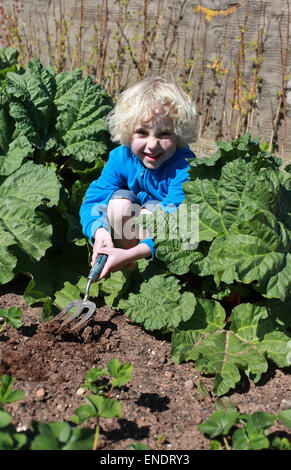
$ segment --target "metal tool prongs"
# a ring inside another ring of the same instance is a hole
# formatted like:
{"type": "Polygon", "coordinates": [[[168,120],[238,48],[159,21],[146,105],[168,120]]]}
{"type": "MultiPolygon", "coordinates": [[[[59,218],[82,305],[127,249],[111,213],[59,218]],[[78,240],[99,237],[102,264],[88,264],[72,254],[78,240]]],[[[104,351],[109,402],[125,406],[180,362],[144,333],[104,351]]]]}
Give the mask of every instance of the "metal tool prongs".
{"type": "Polygon", "coordinates": [[[97,279],[101,272],[107,260],[108,256],[104,254],[100,254],[98,257],[87,278],[88,280],[85,295],[83,300],[81,299],[72,301],[52,320],[58,320],[65,316],[65,315],[69,314],[68,318],[61,324],[61,328],[72,322],[82,314],[86,310],[88,311],[83,318],[76,324],[74,328],[81,326],[84,323],[91,317],[94,312],[96,308],[96,304],[93,302],[88,300],[91,283],[97,279]],[[70,313],[70,310],[74,308],[74,307],[78,307],[76,311],[70,313]]]}

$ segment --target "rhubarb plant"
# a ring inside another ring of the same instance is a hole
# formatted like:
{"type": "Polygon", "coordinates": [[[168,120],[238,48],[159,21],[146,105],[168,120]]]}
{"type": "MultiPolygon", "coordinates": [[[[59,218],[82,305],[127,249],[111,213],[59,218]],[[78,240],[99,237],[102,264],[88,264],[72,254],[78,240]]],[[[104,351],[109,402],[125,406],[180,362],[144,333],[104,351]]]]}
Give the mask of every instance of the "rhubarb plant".
{"type": "Polygon", "coordinates": [[[172,355],[175,362],[192,361],[196,368],[214,376],[213,391],[220,397],[236,386],[243,373],[256,383],[267,369],[270,360],[280,367],[290,366],[291,352],[290,318],[291,296],[291,175],[288,168],[283,170],[280,159],[260,149],[259,138],[254,140],[248,134],[240,139],[225,143],[218,143],[218,150],[211,158],[197,158],[190,161],[189,180],[184,185],[185,200],[178,210],[169,214],[161,210],[136,221],[147,225],[155,241],[156,259],[140,263],[134,275],[136,284],[133,291],[126,294],[118,305],[126,314],[149,330],[165,330],[172,334],[172,355]],[[194,216],[199,220],[194,226],[199,229],[199,234],[190,231],[194,216]]]}
{"type": "Polygon", "coordinates": [[[31,59],[23,69],[17,65],[18,51],[11,49],[0,49],[0,124],[1,128],[0,145],[0,198],[1,202],[0,221],[0,284],[6,283],[22,273],[30,279],[25,294],[25,300],[30,304],[43,301],[45,318],[50,317],[57,292],[63,290],[65,281],[75,286],[88,272],[88,250],[81,228],[78,214],[82,199],[91,180],[99,176],[107,158],[111,144],[104,117],[113,107],[112,98],[88,77],[83,79],[81,70],[75,70],[70,73],[56,73],[52,67],[42,65],[38,58],[31,59]]]}
{"type": "MultiPolygon", "coordinates": [[[[214,376],[214,392],[221,396],[234,388],[243,373],[257,383],[271,360],[280,367],[290,366],[291,246],[291,167],[282,168],[281,160],[260,148],[260,138],[253,139],[248,134],[227,144],[218,142],[218,151],[209,158],[198,158],[190,160],[189,179],[184,185],[185,198],[178,210],[170,213],[159,210],[146,217],[146,223],[155,241],[156,255],[153,260],[139,260],[131,273],[112,273],[91,292],[96,296],[103,296],[105,302],[113,308],[121,309],[133,320],[149,330],[172,334],[172,354],[175,361],[193,361],[196,367],[214,376]]],[[[21,273],[27,276],[28,282],[24,295],[27,304],[44,303],[43,319],[50,318],[54,307],[62,308],[67,300],[82,296],[89,265],[88,245],[82,233],[78,213],[85,192],[90,182],[99,176],[107,158],[111,145],[104,118],[113,106],[111,98],[89,78],[82,79],[81,71],[57,74],[50,65],[44,67],[36,57],[23,68],[17,67],[17,52],[1,49],[0,54],[1,86],[0,91],[0,122],[2,131],[0,138],[0,283],[7,283],[21,273]]]]}

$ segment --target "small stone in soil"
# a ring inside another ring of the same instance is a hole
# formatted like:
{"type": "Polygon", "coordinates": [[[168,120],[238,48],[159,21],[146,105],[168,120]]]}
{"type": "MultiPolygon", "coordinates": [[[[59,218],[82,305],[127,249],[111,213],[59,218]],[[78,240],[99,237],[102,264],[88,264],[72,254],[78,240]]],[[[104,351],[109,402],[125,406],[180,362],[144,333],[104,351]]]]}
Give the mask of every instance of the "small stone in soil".
{"type": "Polygon", "coordinates": [[[41,388],[37,390],[36,392],[36,396],[39,400],[40,399],[44,398],[45,392],[44,388],[41,388]]]}
{"type": "Polygon", "coordinates": [[[190,379],[188,380],[186,380],[185,383],[185,388],[189,390],[193,389],[194,388],[194,384],[192,380],[190,379]]]}
{"type": "Polygon", "coordinates": [[[171,379],[173,378],[174,374],[171,372],[166,371],[164,375],[166,378],[171,379]]]}

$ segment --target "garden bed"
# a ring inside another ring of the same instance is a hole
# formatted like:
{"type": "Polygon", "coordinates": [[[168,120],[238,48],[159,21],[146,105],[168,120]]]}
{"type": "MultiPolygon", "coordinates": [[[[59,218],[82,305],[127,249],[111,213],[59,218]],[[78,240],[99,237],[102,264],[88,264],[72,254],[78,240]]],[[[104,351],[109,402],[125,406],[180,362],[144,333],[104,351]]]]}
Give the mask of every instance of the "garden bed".
{"type": "MultiPolygon", "coordinates": [[[[124,388],[114,390],[114,395],[121,403],[123,418],[102,419],[98,448],[102,450],[127,450],[131,444],[142,442],[151,449],[174,450],[205,450],[209,448],[209,439],[196,428],[215,411],[217,397],[211,392],[213,378],[195,370],[192,363],[176,364],[171,357],[171,343],[166,336],[158,336],[147,332],[141,327],[133,323],[127,316],[104,305],[98,306],[96,312],[85,328],[76,334],[68,328],[62,332],[55,325],[41,321],[42,307],[30,307],[24,302],[25,278],[20,278],[1,287],[0,308],[20,307],[23,313],[23,325],[18,329],[7,326],[0,335],[1,357],[0,374],[8,374],[17,379],[13,387],[23,391],[27,398],[6,406],[12,415],[14,424],[19,431],[29,428],[31,421],[53,422],[70,420],[76,409],[85,402],[86,391],[80,387],[85,381],[85,374],[93,367],[105,367],[110,359],[118,358],[121,364],[129,360],[133,366],[132,379],[124,388]]],[[[242,413],[252,413],[256,411],[265,411],[276,415],[291,406],[291,395],[290,368],[279,369],[271,365],[268,371],[256,385],[244,375],[235,390],[226,394],[242,413]]],[[[271,436],[288,437],[288,428],[278,423],[270,428],[271,436]]]]}

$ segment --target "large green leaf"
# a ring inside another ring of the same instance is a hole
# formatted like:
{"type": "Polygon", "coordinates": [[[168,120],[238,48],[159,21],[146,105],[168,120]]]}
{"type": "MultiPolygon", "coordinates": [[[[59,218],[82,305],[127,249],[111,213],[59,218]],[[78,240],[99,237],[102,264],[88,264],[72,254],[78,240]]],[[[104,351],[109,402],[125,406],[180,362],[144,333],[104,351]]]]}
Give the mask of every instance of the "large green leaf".
{"type": "Polygon", "coordinates": [[[203,369],[207,373],[215,375],[214,386],[214,392],[218,395],[223,395],[233,388],[240,379],[240,369],[257,382],[260,378],[262,373],[267,371],[268,367],[267,357],[271,359],[281,367],[288,366],[288,356],[290,340],[290,335],[279,328],[268,314],[266,307],[250,304],[242,304],[233,309],[231,317],[232,322],[229,330],[218,328],[208,332],[206,327],[204,333],[198,330],[178,329],[173,336],[173,357],[176,358],[195,361],[195,368],[199,370],[203,369]],[[192,342],[190,336],[192,332],[192,342]]]}
{"type": "Polygon", "coordinates": [[[104,116],[113,108],[112,100],[106,92],[101,89],[99,85],[94,85],[90,78],[82,79],[81,71],[75,71],[56,75],[51,66],[44,67],[37,58],[33,58],[28,63],[23,74],[8,73],[7,90],[10,102],[10,114],[14,118],[16,129],[13,137],[26,136],[32,144],[41,150],[47,151],[55,149],[55,155],[72,156],[77,160],[93,163],[97,156],[104,156],[108,148],[109,140],[104,116]]]}
{"type": "Polygon", "coordinates": [[[184,274],[188,272],[192,263],[197,263],[203,259],[203,254],[199,251],[192,250],[188,249],[183,249],[180,241],[173,240],[169,241],[163,241],[155,243],[157,247],[156,254],[157,258],[163,261],[167,264],[168,269],[174,274],[180,275],[184,274]]]}
{"type": "Polygon", "coordinates": [[[16,72],[18,67],[17,62],[18,64],[18,59],[19,53],[16,49],[10,48],[0,48],[0,81],[5,80],[8,72],[11,71],[16,72]]]}
{"type": "MultiPolygon", "coordinates": [[[[255,209],[264,209],[273,213],[276,217],[286,219],[286,191],[286,181],[283,180],[277,167],[255,169],[251,159],[240,158],[238,154],[234,160],[234,156],[222,165],[222,161],[217,162],[217,158],[213,161],[213,166],[209,166],[209,162],[202,162],[197,159],[191,162],[190,174],[191,180],[184,184],[185,200],[187,204],[199,204],[200,232],[200,241],[205,240],[210,241],[220,234],[227,235],[229,230],[232,225],[250,216],[255,209]]],[[[289,201],[290,199],[290,187],[289,189],[289,201]]]]}
{"type": "Polygon", "coordinates": [[[261,169],[259,173],[257,174],[250,187],[250,199],[255,201],[256,205],[261,209],[271,212],[277,219],[283,223],[286,228],[291,229],[291,175],[281,169],[280,171],[270,168],[265,169],[261,169]]]}
{"type": "Polygon", "coordinates": [[[33,149],[27,138],[24,136],[19,136],[10,143],[5,153],[1,153],[0,158],[0,175],[7,176],[11,174],[20,167],[22,163],[26,158],[31,156],[33,152],[33,149]]]}
{"type": "Polygon", "coordinates": [[[257,171],[262,168],[279,168],[282,164],[282,160],[266,151],[262,151],[260,144],[261,139],[259,136],[252,140],[251,134],[249,132],[239,138],[227,142],[217,141],[217,152],[210,157],[206,157],[201,159],[197,159],[190,165],[199,167],[200,165],[210,167],[214,166],[221,167],[228,162],[238,159],[243,159],[246,161],[251,163],[255,171],[257,171]]]}
{"type": "MultiPolygon", "coordinates": [[[[84,297],[86,286],[88,281],[85,277],[81,277],[81,278],[77,285],[73,285],[65,280],[64,284],[64,288],[59,291],[55,292],[55,296],[54,303],[60,310],[64,309],[69,302],[77,300],[81,298],[81,293],[84,297]]],[[[100,287],[98,283],[92,283],[90,290],[90,299],[95,298],[93,297],[98,297],[100,287]]]]}
{"type": "Polygon", "coordinates": [[[9,66],[17,64],[18,60],[19,53],[16,49],[7,47],[9,48],[0,48],[0,69],[5,68],[9,66]]]}
{"type": "Polygon", "coordinates": [[[242,214],[241,209],[249,195],[248,187],[253,174],[251,165],[240,159],[226,163],[223,169],[209,166],[199,167],[199,173],[195,167],[190,169],[190,173],[191,181],[184,183],[185,201],[188,204],[199,204],[199,235],[200,241],[205,240],[210,241],[220,234],[227,235],[229,229],[232,224],[238,221],[242,214]]]}
{"type": "Polygon", "coordinates": [[[61,310],[63,310],[66,306],[68,304],[73,301],[78,300],[80,300],[80,293],[79,289],[75,286],[66,281],[64,284],[64,288],[56,293],[55,295],[55,299],[54,304],[61,310]]]}
{"type": "Polygon", "coordinates": [[[112,307],[117,307],[120,300],[125,294],[129,291],[131,283],[131,273],[125,270],[121,271],[118,271],[110,274],[105,278],[98,282],[101,291],[103,292],[106,304],[112,307]]]}
{"type": "Polygon", "coordinates": [[[56,90],[56,84],[53,70],[49,67],[44,67],[37,58],[33,58],[27,65],[24,74],[8,73],[7,91],[10,98],[13,97],[10,103],[10,114],[15,120],[16,129],[15,136],[24,135],[37,147],[43,149],[47,149],[51,148],[55,145],[55,141],[52,135],[53,120],[55,115],[55,107],[53,101],[56,90]]]}
{"type": "Polygon", "coordinates": [[[177,211],[170,214],[164,211],[160,208],[156,209],[153,214],[137,218],[138,223],[142,222],[143,226],[151,235],[151,237],[155,239],[156,257],[166,263],[169,270],[174,274],[181,275],[189,271],[189,268],[192,263],[201,260],[203,256],[199,251],[195,251],[199,241],[199,207],[196,205],[181,204],[177,211]]]}
{"type": "Polygon", "coordinates": [[[9,175],[19,168],[24,160],[32,155],[33,149],[27,138],[24,136],[20,136],[13,140],[14,124],[8,112],[8,107],[7,100],[1,100],[0,105],[0,127],[1,131],[0,136],[0,175],[5,177],[9,175]]]}
{"type": "Polygon", "coordinates": [[[13,278],[13,269],[16,265],[17,260],[14,254],[7,249],[15,244],[22,250],[34,259],[39,260],[45,253],[51,244],[52,228],[50,221],[43,211],[37,210],[42,206],[52,206],[58,203],[60,184],[54,172],[51,170],[42,166],[37,166],[32,162],[28,162],[14,173],[8,177],[0,187],[0,259],[1,269],[0,280],[3,284],[13,278]]]}
{"type": "Polygon", "coordinates": [[[179,326],[174,331],[172,335],[172,357],[177,362],[181,362],[186,359],[187,359],[189,350],[192,348],[193,344],[200,340],[204,336],[215,331],[223,329],[225,325],[225,319],[226,315],[225,311],[218,301],[207,299],[199,299],[198,297],[196,306],[193,314],[189,320],[185,322],[181,322],[179,326]]]}
{"type": "MultiPolygon", "coordinates": [[[[84,80],[79,80],[74,83],[70,81],[71,87],[67,87],[64,94],[57,93],[55,103],[58,113],[56,128],[61,147],[62,154],[68,156],[73,155],[77,160],[89,162],[94,162],[97,156],[104,155],[107,149],[107,144],[105,136],[107,129],[106,123],[104,117],[112,109],[112,99],[98,86],[93,84],[92,80],[89,77],[84,80]]],[[[56,81],[64,89],[63,83],[66,77],[62,77],[56,81]]]]}
{"type": "Polygon", "coordinates": [[[274,320],[280,324],[282,326],[291,327],[291,314],[290,316],[291,308],[291,297],[290,297],[283,302],[277,299],[269,299],[264,302],[264,304],[268,310],[269,315],[271,315],[274,320]]]}
{"type": "Polygon", "coordinates": [[[291,259],[290,248],[291,244],[288,231],[271,213],[264,211],[259,211],[251,219],[239,223],[231,229],[227,237],[217,237],[213,242],[209,250],[208,257],[205,261],[205,268],[203,274],[214,274],[217,285],[221,281],[229,284],[236,280],[247,284],[252,283],[256,289],[268,298],[277,298],[283,301],[291,295],[291,259]]]}
{"type": "Polygon", "coordinates": [[[190,292],[179,293],[181,288],[178,280],[172,276],[166,277],[161,275],[157,275],[152,277],[149,281],[142,283],[138,294],[129,293],[128,299],[123,299],[118,303],[118,308],[124,309],[127,315],[135,321],[142,324],[147,330],[155,330],[165,328],[170,328],[177,327],[181,321],[185,321],[189,319],[193,313],[195,308],[196,302],[195,296],[190,292]]]}

